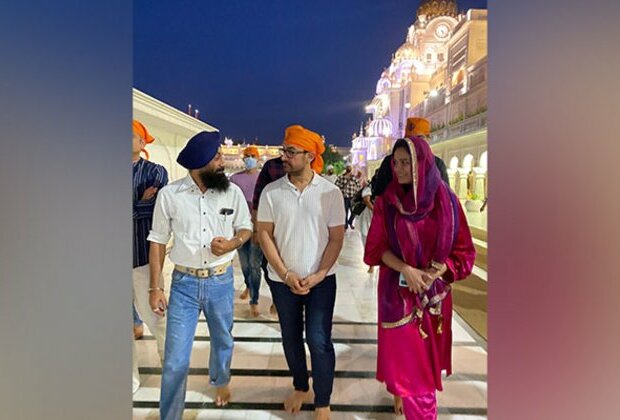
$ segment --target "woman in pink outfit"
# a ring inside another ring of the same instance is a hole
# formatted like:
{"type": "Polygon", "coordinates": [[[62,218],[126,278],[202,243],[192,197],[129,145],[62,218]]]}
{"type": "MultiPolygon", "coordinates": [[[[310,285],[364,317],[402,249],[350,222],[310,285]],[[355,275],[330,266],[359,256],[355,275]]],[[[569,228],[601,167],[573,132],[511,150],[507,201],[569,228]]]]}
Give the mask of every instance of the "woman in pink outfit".
{"type": "Polygon", "coordinates": [[[451,375],[452,315],[451,282],[467,277],[471,272],[475,258],[475,252],[467,222],[458,199],[441,177],[430,148],[425,140],[415,137],[409,139],[399,139],[393,147],[391,180],[381,195],[376,198],[372,220],[365,249],[364,262],[369,265],[380,265],[378,288],[378,346],[377,379],[386,384],[387,389],[393,396],[396,414],[404,413],[407,419],[424,420],[437,418],[436,390],[442,390],[441,373],[444,369],[447,375],[451,375]]]}

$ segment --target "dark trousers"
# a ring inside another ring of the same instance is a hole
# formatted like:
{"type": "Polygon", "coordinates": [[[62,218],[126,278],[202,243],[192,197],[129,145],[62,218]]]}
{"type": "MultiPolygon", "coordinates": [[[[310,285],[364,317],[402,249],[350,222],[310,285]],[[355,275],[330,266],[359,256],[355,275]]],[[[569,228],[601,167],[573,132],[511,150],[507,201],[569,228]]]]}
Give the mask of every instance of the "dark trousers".
{"type": "Polygon", "coordinates": [[[353,227],[354,214],[352,212],[352,198],[347,198],[346,196],[344,199],[345,211],[345,228],[350,227],[348,226],[353,227]]]}
{"type": "Polygon", "coordinates": [[[267,279],[277,311],[282,333],[283,347],[288,366],[293,376],[293,384],[295,389],[301,391],[309,391],[309,381],[303,335],[304,329],[304,311],[305,317],[306,340],[310,351],[313,382],[313,388],[315,395],[314,407],[324,407],[329,406],[333,387],[335,364],[335,353],[331,337],[334,306],[336,294],[336,275],[330,275],[312,289],[309,294],[302,296],[292,293],[286,284],[267,279]]]}

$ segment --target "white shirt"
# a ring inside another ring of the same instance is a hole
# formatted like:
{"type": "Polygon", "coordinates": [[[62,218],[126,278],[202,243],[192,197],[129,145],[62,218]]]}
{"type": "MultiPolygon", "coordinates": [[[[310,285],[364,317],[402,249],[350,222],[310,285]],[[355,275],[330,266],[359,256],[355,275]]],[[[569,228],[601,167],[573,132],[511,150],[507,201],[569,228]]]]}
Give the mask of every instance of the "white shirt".
{"type": "MultiPolygon", "coordinates": [[[[257,221],[274,223],[274,240],[280,256],[288,269],[304,277],[317,272],[325,249],[329,241],[329,228],[344,225],[345,213],[343,196],[339,188],[315,173],[312,180],[301,193],[290,181],[287,175],[267,185],[261,195],[257,215],[257,221]]],[[[269,263],[268,270],[270,278],[275,281],[283,281],[269,263]]],[[[328,273],[329,276],[335,272],[335,264],[328,273]]]]}
{"type": "Polygon", "coordinates": [[[335,174],[329,175],[325,174],[327,175],[323,175],[324,178],[333,184],[335,184],[336,180],[338,176],[335,174]]]}
{"type": "Polygon", "coordinates": [[[367,197],[368,197],[372,196],[372,192],[370,186],[365,186],[367,187],[364,187],[361,194],[362,198],[367,197]]]}
{"type": "Polygon", "coordinates": [[[243,193],[237,185],[231,183],[229,189],[223,193],[208,189],[204,194],[188,174],[186,177],[169,184],[160,190],[157,197],[154,210],[152,227],[147,240],[161,244],[168,244],[172,233],[174,237],[174,243],[170,255],[170,260],[175,264],[193,268],[208,268],[217,266],[232,260],[235,255],[234,251],[218,257],[212,254],[210,246],[212,240],[218,236],[229,239],[238,231],[242,229],[252,230],[251,217],[243,193]],[[222,214],[223,209],[232,209],[232,214],[228,215],[222,214]]]}

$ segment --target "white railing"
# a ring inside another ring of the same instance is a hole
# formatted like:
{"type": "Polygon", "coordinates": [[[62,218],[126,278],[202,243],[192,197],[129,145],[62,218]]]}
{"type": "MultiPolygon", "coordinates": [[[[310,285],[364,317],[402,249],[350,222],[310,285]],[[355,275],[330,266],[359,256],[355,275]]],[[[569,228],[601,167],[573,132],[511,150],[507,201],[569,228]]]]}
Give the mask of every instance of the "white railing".
{"type": "Polygon", "coordinates": [[[487,111],[482,112],[482,113],[475,115],[453,124],[447,126],[441,129],[431,132],[431,144],[437,143],[443,141],[468,134],[477,131],[481,130],[487,127],[487,111]]]}

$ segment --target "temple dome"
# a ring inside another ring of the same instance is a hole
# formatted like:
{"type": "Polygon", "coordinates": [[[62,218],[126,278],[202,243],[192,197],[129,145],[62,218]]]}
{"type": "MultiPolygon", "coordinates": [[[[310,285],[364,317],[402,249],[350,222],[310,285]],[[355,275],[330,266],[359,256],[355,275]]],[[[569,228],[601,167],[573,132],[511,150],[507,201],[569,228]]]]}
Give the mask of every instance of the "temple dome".
{"type": "Polygon", "coordinates": [[[371,137],[391,137],[393,130],[393,126],[390,120],[385,118],[380,118],[374,120],[370,122],[368,129],[368,135],[371,137]]]}
{"type": "Polygon", "coordinates": [[[381,76],[381,77],[377,83],[376,90],[376,94],[378,95],[382,93],[391,87],[391,81],[387,72],[388,71],[384,71],[381,76]]]}
{"type": "Polygon", "coordinates": [[[416,51],[414,46],[410,42],[405,42],[396,52],[394,58],[394,62],[399,63],[403,61],[410,61],[416,59],[416,51]]]}
{"type": "Polygon", "coordinates": [[[427,20],[431,20],[435,17],[442,16],[451,16],[455,18],[458,16],[458,9],[457,4],[455,0],[423,0],[417,11],[417,15],[418,19],[421,15],[425,15],[427,20]]]}

